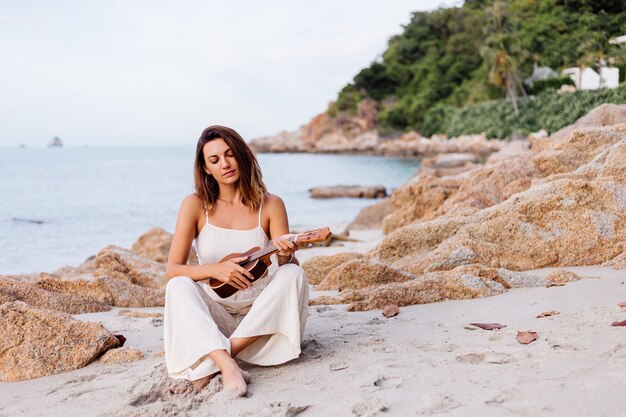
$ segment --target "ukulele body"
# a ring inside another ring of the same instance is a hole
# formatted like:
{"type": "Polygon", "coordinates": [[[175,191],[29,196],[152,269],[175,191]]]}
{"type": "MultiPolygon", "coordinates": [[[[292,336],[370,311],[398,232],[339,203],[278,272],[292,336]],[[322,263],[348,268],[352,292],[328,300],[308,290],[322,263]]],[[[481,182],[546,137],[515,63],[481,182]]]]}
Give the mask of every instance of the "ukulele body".
{"type": "MultiPolygon", "coordinates": [[[[261,278],[267,274],[268,268],[271,264],[270,255],[268,255],[251,262],[245,261],[239,264],[241,266],[248,270],[253,275],[253,279],[250,279],[251,283],[261,278]]],[[[226,283],[220,281],[214,278],[209,278],[208,281],[209,286],[222,298],[227,298],[239,291],[238,289],[226,283]]],[[[257,246],[243,253],[232,253],[221,259],[220,262],[223,262],[233,258],[242,257],[246,257],[253,253],[258,251],[261,248],[257,246]]]]}

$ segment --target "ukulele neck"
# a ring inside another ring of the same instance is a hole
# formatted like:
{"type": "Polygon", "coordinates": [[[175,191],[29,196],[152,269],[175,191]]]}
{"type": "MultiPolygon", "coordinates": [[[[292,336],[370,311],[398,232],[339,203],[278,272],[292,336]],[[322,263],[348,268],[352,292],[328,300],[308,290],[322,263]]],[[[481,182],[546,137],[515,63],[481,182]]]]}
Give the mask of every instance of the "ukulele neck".
{"type": "MultiPolygon", "coordinates": [[[[244,263],[252,262],[266,256],[270,255],[279,250],[274,244],[270,244],[270,245],[258,251],[254,252],[248,256],[248,259],[244,263]]],[[[290,237],[286,239],[290,242],[296,242],[298,235],[290,237]]]]}

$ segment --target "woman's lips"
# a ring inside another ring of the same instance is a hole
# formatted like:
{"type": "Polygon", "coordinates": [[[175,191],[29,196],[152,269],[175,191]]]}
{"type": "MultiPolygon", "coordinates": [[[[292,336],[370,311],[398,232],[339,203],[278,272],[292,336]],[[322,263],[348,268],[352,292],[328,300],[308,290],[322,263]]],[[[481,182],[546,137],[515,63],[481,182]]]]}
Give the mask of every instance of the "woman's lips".
{"type": "Polygon", "coordinates": [[[223,177],[230,177],[234,175],[235,171],[236,170],[230,170],[232,171],[228,171],[223,174],[223,177]]]}

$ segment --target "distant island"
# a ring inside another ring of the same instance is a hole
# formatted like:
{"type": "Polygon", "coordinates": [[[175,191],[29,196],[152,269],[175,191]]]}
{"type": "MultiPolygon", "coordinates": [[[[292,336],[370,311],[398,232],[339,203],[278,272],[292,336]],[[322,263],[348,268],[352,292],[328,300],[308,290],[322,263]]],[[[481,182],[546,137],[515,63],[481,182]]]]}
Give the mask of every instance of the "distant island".
{"type": "Polygon", "coordinates": [[[47,146],[52,148],[55,147],[63,147],[63,144],[60,138],[55,136],[48,144],[47,146]]]}

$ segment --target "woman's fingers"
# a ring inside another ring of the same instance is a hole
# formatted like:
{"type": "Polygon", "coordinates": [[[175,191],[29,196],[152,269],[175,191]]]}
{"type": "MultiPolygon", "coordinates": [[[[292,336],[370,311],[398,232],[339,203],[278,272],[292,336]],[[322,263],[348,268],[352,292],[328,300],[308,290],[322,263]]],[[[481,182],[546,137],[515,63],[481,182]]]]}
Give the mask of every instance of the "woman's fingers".
{"type": "Polygon", "coordinates": [[[251,272],[245,268],[241,267],[239,267],[238,272],[246,278],[250,280],[253,280],[254,278],[251,272]]]}

